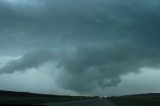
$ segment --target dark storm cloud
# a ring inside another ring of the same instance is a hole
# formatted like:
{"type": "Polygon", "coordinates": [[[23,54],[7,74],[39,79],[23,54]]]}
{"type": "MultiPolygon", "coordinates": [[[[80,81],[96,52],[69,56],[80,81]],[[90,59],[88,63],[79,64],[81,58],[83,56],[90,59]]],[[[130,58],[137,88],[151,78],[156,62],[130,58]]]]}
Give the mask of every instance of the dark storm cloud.
{"type": "MultiPolygon", "coordinates": [[[[64,67],[64,76],[59,76],[58,83],[64,88],[73,90],[79,92],[87,92],[97,87],[104,88],[110,86],[115,86],[121,82],[121,76],[130,73],[137,73],[141,67],[158,67],[160,62],[160,53],[159,42],[160,38],[159,34],[160,20],[160,2],[157,0],[136,0],[132,1],[122,0],[66,0],[40,0],[43,1],[43,5],[39,5],[42,9],[37,9],[38,7],[33,6],[30,4],[29,10],[18,5],[14,7],[12,4],[8,4],[7,2],[0,4],[0,12],[3,16],[0,19],[0,42],[0,46],[4,52],[7,51],[12,51],[15,47],[17,52],[26,51],[36,49],[46,49],[60,52],[45,53],[37,52],[32,55],[24,55],[20,59],[11,61],[2,68],[0,72],[11,72],[25,70],[29,68],[37,67],[51,60],[58,61],[59,67],[64,67]],[[52,58],[56,56],[56,60],[52,58]]],[[[39,2],[37,1],[37,6],[39,2]]]]}
{"type": "Polygon", "coordinates": [[[1,74],[6,73],[12,73],[16,71],[26,71],[28,69],[41,67],[40,66],[47,62],[51,60],[53,60],[54,56],[52,52],[47,50],[42,50],[40,51],[36,51],[28,53],[27,53],[23,56],[21,58],[14,60],[9,61],[11,62],[6,63],[6,65],[0,68],[0,72],[1,74]]]}
{"type": "Polygon", "coordinates": [[[87,46],[79,48],[78,49],[75,55],[72,55],[72,57],[69,57],[62,62],[64,62],[63,64],[66,69],[66,73],[65,73],[62,81],[61,77],[59,82],[63,87],[77,91],[82,92],[95,89],[98,85],[101,88],[103,88],[111,86],[116,86],[120,81],[121,83],[121,75],[123,75],[131,73],[137,73],[139,72],[139,68],[146,67],[154,67],[152,68],[158,67],[160,62],[159,56],[159,50],[155,50],[151,51],[151,49],[147,48],[147,49],[135,47],[127,44],[123,45],[115,45],[111,47],[104,47],[100,46],[100,47],[91,46],[87,46]],[[64,77],[68,74],[69,74],[68,77],[64,77]]]}

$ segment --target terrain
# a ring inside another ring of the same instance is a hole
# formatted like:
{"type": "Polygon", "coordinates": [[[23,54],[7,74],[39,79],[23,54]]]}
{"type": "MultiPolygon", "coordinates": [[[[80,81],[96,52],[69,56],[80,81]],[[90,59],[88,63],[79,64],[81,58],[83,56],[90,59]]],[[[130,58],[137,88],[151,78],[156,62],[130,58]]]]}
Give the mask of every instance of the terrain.
{"type": "Polygon", "coordinates": [[[139,94],[133,95],[118,96],[108,97],[102,97],[96,96],[92,97],[82,96],[73,96],[57,95],[53,95],[39,94],[23,92],[4,91],[0,91],[0,105],[15,105],[32,106],[160,106],[160,93],[139,94]]]}
{"type": "Polygon", "coordinates": [[[108,99],[119,106],[160,106],[160,93],[149,93],[147,94],[142,94],[130,95],[115,97],[109,97],[108,99]]]}
{"type": "Polygon", "coordinates": [[[16,104],[23,105],[21,104],[26,105],[35,105],[39,104],[54,103],[61,102],[76,101],[80,100],[93,99],[98,97],[93,97],[77,96],[73,96],[57,95],[51,95],[37,94],[24,92],[20,92],[6,91],[0,91],[0,104],[10,105],[14,104],[18,105],[16,104]]]}

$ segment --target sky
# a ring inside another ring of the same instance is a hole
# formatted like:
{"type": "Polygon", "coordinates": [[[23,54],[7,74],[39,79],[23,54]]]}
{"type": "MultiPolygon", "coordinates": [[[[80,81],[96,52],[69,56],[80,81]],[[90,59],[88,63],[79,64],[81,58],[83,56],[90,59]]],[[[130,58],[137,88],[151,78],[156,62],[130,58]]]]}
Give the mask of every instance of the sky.
{"type": "Polygon", "coordinates": [[[134,94],[143,93],[160,93],[160,46],[160,30],[159,32],[160,24],[160,0],[135,0],[131,1],[127,0],[0,0],[0,89],[2,90],[23,91],[28,92],[49,94],[68,95],[92,95],[109,96],[134,94]]]}

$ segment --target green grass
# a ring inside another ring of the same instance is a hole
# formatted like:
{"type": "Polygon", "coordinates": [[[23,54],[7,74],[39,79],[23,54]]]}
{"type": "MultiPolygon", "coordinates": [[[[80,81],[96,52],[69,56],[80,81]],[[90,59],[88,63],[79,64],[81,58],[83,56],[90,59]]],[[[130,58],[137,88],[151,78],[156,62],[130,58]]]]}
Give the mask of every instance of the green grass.
{"type": "Polygon", "coordinates": [[[114,97],[110,97],[107,99],[111,100],[111,101],[119,106],[160,106],[160,95],[154,94],[156,95],[152,94],[146,94],[142,95],[134,95],[126,96],[114,97]]]}

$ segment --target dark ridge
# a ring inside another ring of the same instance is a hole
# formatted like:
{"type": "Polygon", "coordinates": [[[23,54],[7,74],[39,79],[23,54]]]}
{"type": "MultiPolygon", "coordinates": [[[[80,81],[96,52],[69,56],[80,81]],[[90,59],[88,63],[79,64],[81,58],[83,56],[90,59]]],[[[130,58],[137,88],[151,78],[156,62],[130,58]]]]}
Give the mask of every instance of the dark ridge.
{"type": "MultiPolygon", "coordinates": [[[[22,106],[40,106],[38,105],[37,104],[51,103],[64,102],[74,101],[83,100],[98,98],[96,97],[77,96],[73,96],[57,95],[42,94],[30,93],[26,92],[22,92],[6,91],[0,90],[0,106],[7,105],[14,105],[14,104],[22,106]]],[[[39,105],[41,106],[43,105],[39,105]]]]}
{"type": "Polygon", "coordinates": [[[148,97],[153,96],[158,96],[159,98],[160,94],[160,93],[148,93],[144,94],[135,94],[129,95],[117,96],[120,97],[130,97],[139,96],[137,97],[146,96],[150,96],[148,97]]]}
{"type": "MultiPolygon", "coordinates": [[[[0,90],[0,96],[11,96],[9,97],[13,96],[17,96],[24,97],[22,96],[27,97],[32,97],[30,96],[35,97],[57,97],[55,98],[62,97],[75,97],[73,96],[60,95],[56,95],[42,94],[30,93],[26,92],[22,92],[10,91],[6,91],[0,90]]],[[[81,97],[80,95],[79,97],[81,97]]],[[[83,97],[83,96],[82,95],[82,97],[83,97]]]]}

